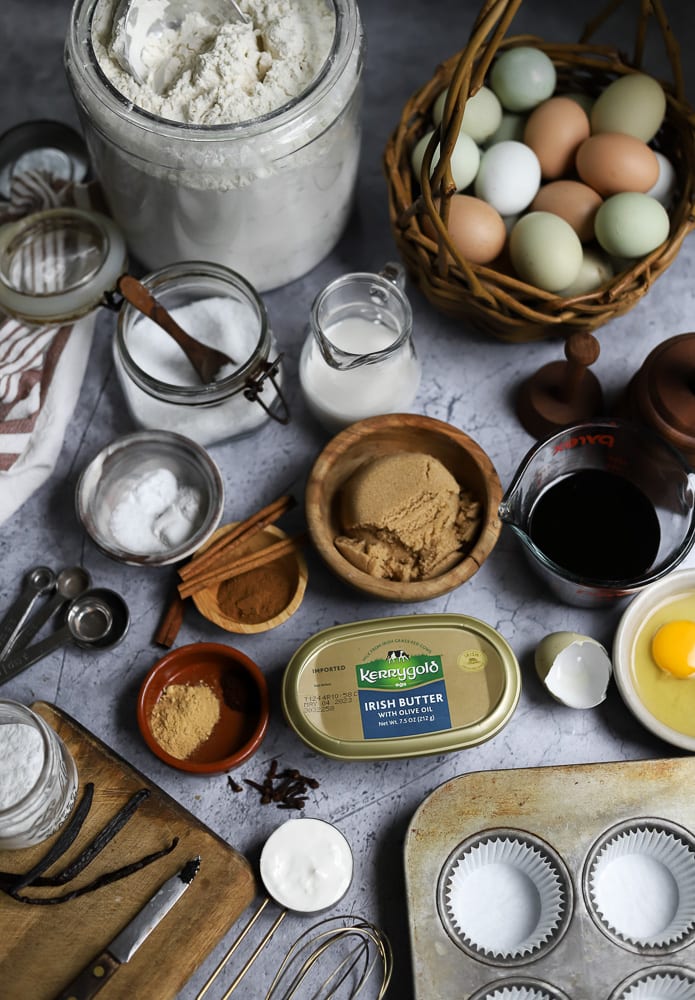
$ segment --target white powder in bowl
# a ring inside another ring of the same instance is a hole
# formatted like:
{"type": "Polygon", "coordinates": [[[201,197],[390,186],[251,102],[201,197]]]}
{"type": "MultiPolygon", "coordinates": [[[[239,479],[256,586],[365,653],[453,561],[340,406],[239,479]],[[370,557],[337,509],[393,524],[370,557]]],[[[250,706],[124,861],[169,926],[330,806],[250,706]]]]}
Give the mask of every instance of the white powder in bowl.
{"type": "Polygon", "coordinates": [[[138,555],[147,555],[167,551],[180,545],[193,535],[199,524],[202,499],[200,491],[193,487],[179,483],[176,477],[169,469],[159,468],[136,476],[128,483],[110,516],[109,528],[117,544],[125,551],[138,555]]]}
{"type": "MultiPolygon", "coordinates": [[[[249,24],[234,19],[233,14],[221,26],[203,12],[187,12],[179,27],[144,34],[135,30],[128,37],[129,45],[140,47],[146,76],[141,85],[122,67],[119,56],[126,44],[123,17],[111,29],[111,16],[104,16],[109,5],[102,5],[94,30],[95,53],[102,69],[116,89],[135,104],[153,114],[179,122],[214,125],[252,120],[273,111],[303,93],[318,73],[329,54],[335,28],[335,15],[321,0],[242,0],[240,6],[250,16],[249,24]]],[[[144,11],[163,6],[155,0],[138,0],[144,11]]],[[[146,27],[152,19],[144,17],[146,27]]]]}

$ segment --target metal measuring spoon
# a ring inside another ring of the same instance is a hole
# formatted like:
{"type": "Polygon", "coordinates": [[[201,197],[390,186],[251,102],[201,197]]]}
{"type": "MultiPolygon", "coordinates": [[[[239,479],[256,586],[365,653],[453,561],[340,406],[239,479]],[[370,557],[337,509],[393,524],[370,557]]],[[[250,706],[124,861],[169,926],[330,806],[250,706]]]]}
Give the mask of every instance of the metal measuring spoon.
{"type": "Polygon", "coordinates": [[[56,584],[56,575],[50,568],[39,565],[26,573],[22,589],[18,597],[8,610],[0,625],[0,661],[8,655],[15,644],[18,633],[29,615],[34,604],[40,596],[53,590],[56,584]]]}
{"type": "Polygon", "coordinates": [[[20,629],[15,638],[13,648],[26,647],[31,639],[38,633],[46,622],[66,605],[85,591],[89,587],[91,580],[89,573],[79,565],[60,570],[56,578],[55,591],[43,604],[25,623],[20,629]]]}
{"type": "Polygon", "coordinates": [[[166,29],[178,29],[188,13],[199,13],[219,23],[230,20],[248,24],[251,20],[241,9],[235,0],[164,0],[164,4],[148,0],[120,0],[114,13],[112,31],[119,29],[119,45],[112,37],[112,51],[124,70],[141,86],[146,82],[147,68],[143,59],[143,51],[150,37],[159,35],[166,29]]]}
{"type": "Polygon", "coordinates": [[[101,649],[113,646],[122,640],[128,630],[130,619],[128,608],[122,597],[113,591],[102,588],[95,588],[86,591],[72,601],[68,607],[64,625],[53,633],[33,645],[12,654],[0,663],[0,685],[61,646],[70,643],[86,649],[101,649]]]}

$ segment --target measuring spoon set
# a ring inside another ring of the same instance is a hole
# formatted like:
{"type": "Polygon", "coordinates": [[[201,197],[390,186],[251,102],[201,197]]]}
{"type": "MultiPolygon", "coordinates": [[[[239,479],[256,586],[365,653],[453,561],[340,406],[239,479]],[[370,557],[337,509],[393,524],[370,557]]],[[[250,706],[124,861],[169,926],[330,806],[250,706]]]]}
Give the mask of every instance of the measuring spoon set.
{"type": "Polygon", "coordinates": [[[89,573],[80,566],[69,567],[57,573],[45,566],[36,566],[26,573],[19,594],[0,622],[0,684],[10,679],[59,647],[71,643],[86,649],[104,649],[117,644],[126,634],[130,621],[129,610],[123,598],[112,590],[92,587],[89,573]],[[48,621],[55,616],[62,619],[62,625],[42,639],[31,642],[48,621]]]}

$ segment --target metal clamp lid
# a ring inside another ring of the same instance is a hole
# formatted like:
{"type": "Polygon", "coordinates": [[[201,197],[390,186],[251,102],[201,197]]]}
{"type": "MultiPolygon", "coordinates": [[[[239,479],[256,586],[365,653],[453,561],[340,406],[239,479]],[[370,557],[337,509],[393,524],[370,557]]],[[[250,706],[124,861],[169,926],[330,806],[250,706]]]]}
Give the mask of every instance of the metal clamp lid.
{"type": "Polygon", "coordinates": [[[0,227],[0,308],[14,317],[31,323],[42,324],[69,322],[84,315],[101,304],[104,293],[114,288],[117,278],[125,270],[126,248],[124,238],[112,220],[96,212],[68,207],[43,210],[0,227]]]}

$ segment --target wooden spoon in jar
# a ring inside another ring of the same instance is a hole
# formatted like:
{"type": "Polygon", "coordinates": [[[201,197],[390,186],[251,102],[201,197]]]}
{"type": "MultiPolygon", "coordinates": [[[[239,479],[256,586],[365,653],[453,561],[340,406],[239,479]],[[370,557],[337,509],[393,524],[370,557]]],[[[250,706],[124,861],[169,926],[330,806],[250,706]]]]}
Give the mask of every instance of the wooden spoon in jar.
{"type": "Polygon", "coordinates": [[[125,300],[167,332],[183,351],[203,383],[207,384],[214,382],[221,369],[226,365],[236,366],[234,360],[219,350],[205,345],[195,339],[183,330],[168,312],[139,280],[128,274],[124,274],[118,279],[117,288],[125,300]]]}

